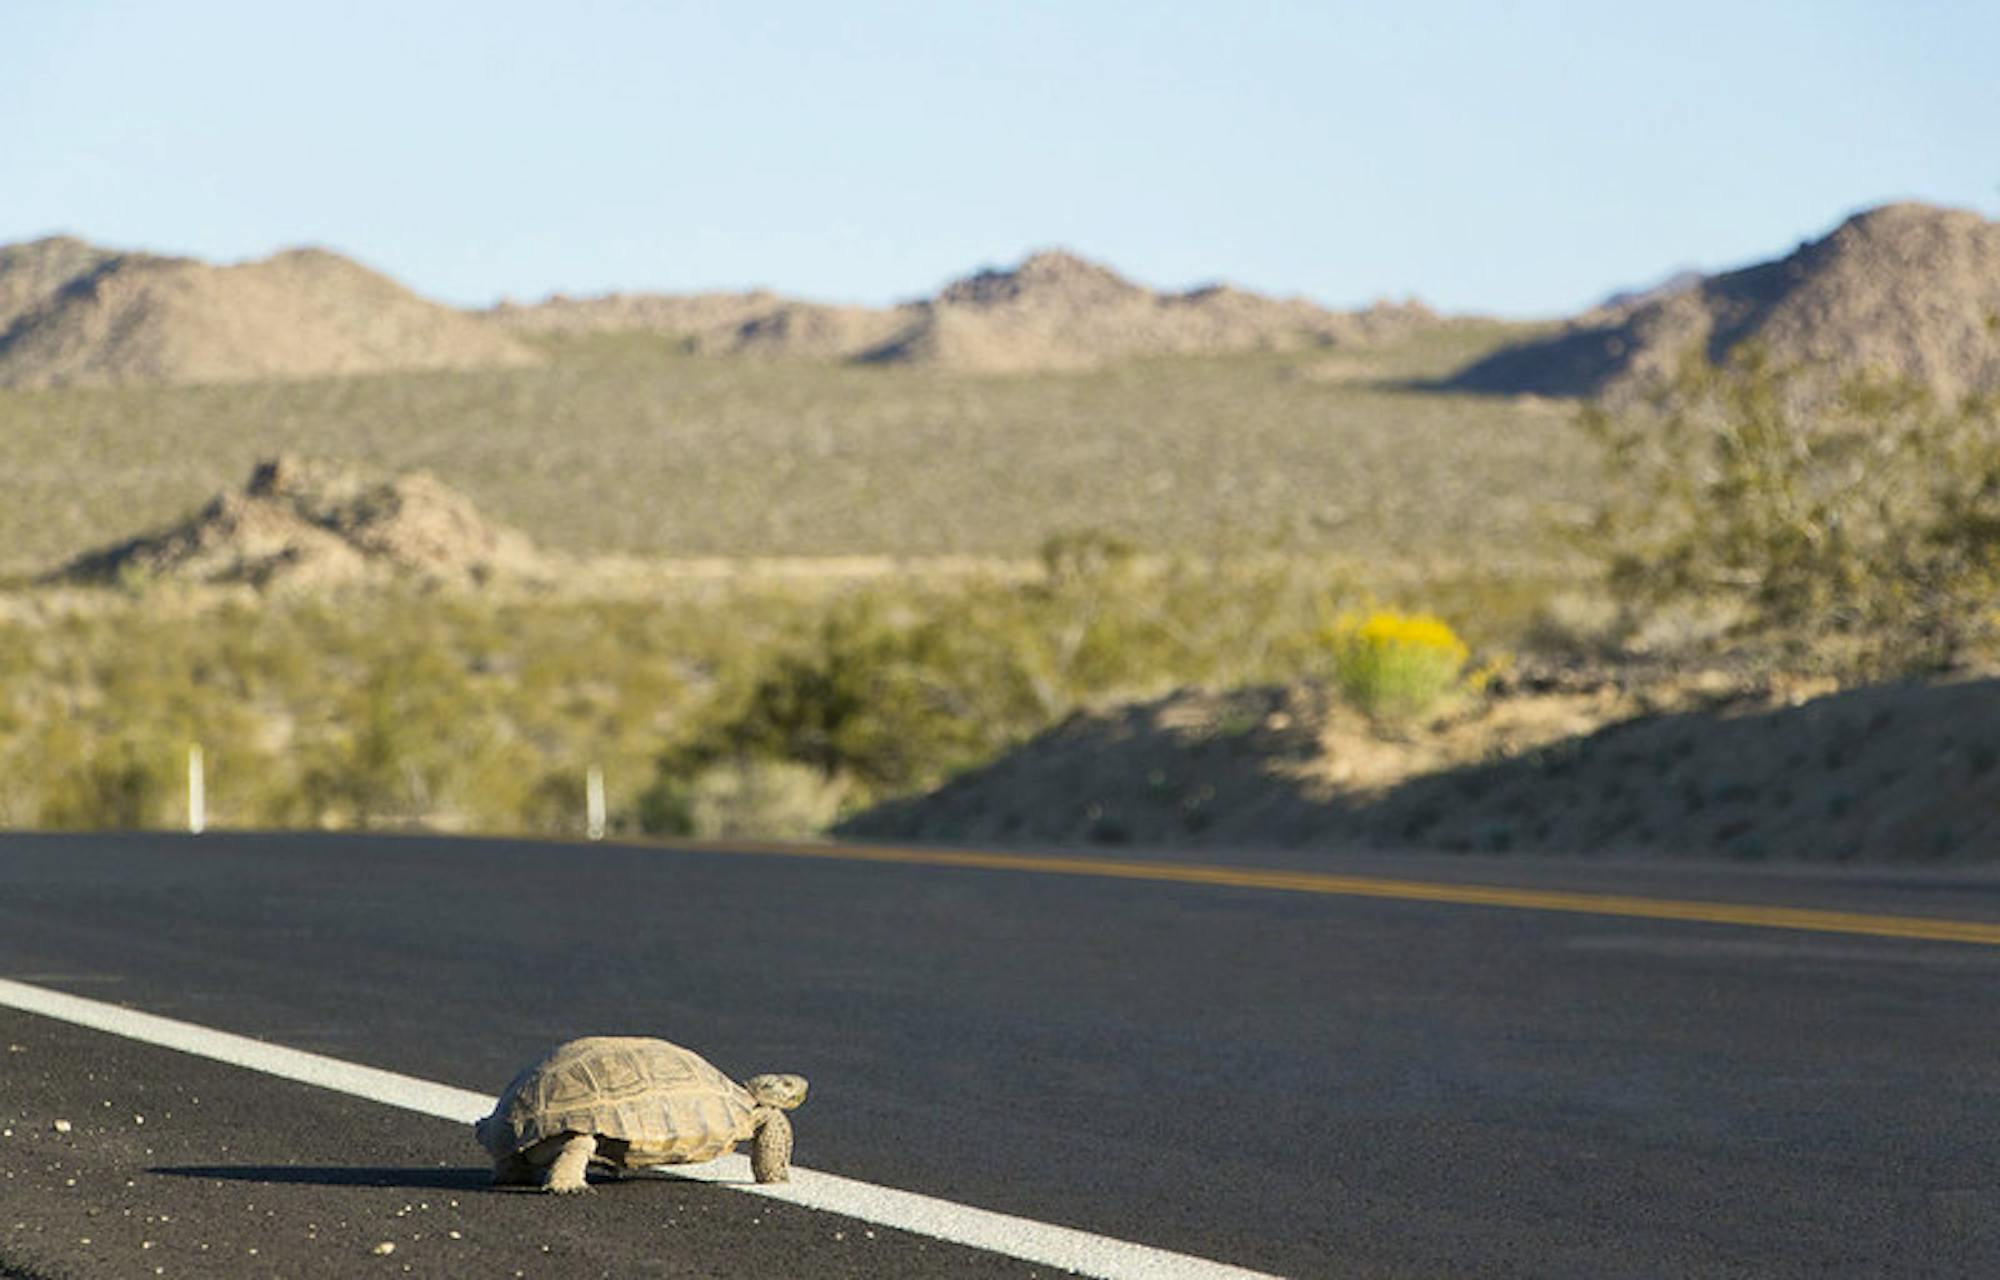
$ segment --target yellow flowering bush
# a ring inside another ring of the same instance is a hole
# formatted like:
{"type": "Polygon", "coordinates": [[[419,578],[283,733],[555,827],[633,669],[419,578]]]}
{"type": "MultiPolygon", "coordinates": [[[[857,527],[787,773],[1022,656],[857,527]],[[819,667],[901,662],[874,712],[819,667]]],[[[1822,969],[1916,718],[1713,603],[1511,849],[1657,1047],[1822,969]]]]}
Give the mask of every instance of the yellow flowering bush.
{"type": "Polygon", "coordinates": [[[1322,630],[1321,638],[1332,658],[1336,683],[1346,697],[1362,712],[1379,719],[1403,719],[1423,715],[1460,684],[1470,650],[1449,625],[1433,615],[1377,611],[1361,614],[1344,614],[1322,630]]]}

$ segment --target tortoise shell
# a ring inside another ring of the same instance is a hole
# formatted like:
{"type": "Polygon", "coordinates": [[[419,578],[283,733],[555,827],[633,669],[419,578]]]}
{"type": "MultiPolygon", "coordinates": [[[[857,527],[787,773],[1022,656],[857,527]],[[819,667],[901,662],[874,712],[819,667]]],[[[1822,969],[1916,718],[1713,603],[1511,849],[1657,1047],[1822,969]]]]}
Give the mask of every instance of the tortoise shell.
{"type": "Polygon", "coordinates": [[[567,1042],[518,1074],[503,1092],[490,1119],[479,1127],[481,1140],[497,1158],[567,1133],[591,1133],[600,1139],[599,1158],[629,1165],[692,1163],[711,1160],[754,1135],[753,1113],[758,1104],[746,1090],[695,1052],[663,1040],[640,1037],[590,1037],[567,1042]]]}

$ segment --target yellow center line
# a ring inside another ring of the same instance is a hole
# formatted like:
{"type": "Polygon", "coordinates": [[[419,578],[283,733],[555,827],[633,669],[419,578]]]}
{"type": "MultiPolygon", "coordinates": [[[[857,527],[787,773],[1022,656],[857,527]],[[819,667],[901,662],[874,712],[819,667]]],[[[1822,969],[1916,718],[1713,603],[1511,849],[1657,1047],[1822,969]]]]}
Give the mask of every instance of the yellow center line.
{"type": "Polygon", "coordinates": [[[661,842],[686,851],[1022,872],[1259,889],[1327,895],[1482,906],[2000,946],[2000,923],[1942,918],[1899,916],[1781,906],[1667,899],[1628,895],[1535,889],[1331,874],[1319,872],[999,853],[965,850],[847,844],[723,843],[661,842]]]}

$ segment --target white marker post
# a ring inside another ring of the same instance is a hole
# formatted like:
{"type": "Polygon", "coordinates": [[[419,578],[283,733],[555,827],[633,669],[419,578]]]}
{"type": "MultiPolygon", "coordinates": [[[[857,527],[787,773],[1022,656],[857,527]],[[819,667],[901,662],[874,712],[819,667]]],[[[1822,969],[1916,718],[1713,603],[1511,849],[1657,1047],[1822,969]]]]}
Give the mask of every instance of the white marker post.
{"type": "Polygon", "coordinates": [[[203,748],[198,744],[190,744],[188,758],[188,829],[191,834],[201,834],[205,828],[205,786],[203,748]]]}
{"type": "Polygon", "coordinates": [[[588,839],[595,841],[604,838],[606,820],[604,787],[602,771],[598,765],[591,765],[586,772],[586,834],[588,839]]]}

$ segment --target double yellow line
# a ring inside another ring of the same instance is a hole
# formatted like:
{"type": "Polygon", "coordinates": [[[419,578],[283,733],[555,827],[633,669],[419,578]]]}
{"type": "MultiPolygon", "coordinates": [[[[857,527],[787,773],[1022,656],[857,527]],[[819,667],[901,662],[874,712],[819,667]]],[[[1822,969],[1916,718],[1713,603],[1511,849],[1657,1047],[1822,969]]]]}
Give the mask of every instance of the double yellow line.
{"type": "Polygon", "coordinates": [[[2000,923],[1927,917],[1898,916],[1765,905],[1662,899],[1637,896],[1490,886],[1267,869],[851,844],[812,844],[675,842],[672,847],[697,852],[1038,873],[1518,909],[2000,946],[2000,923]]]}

